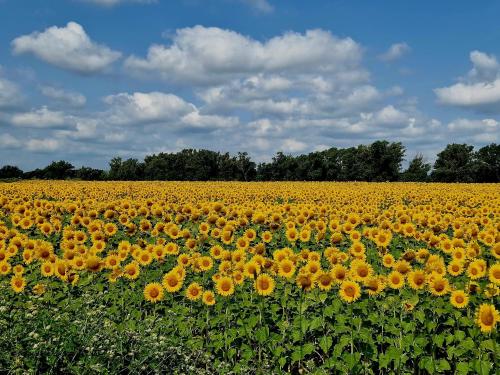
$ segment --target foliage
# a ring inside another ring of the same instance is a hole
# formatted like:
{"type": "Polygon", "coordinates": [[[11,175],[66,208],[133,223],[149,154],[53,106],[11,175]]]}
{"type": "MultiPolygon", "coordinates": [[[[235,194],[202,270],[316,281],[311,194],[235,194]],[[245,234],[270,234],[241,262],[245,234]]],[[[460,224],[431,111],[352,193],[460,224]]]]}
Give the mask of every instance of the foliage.
{"type": "Polygon", "coordinates": [[[136,181],[140,180],[159,181],[344,181],[390,181],[425,182],[430,180],[438,182],[500,182],[500,145],[492,144],[485,146],[474,152],[473,146],[462,144],[451,144],[439,153],[431,174],[431,165],[425,162],[422,155],[417,155],[411,160],[407,169],[401,172],[406,148],[399,142],[390,142],[383,140],[371,144],[341,149],[335,148],[294,156],[278,151],[271,161],[256,165],[246,152],[239,152],[235,155],[207,150],[186,149],[176,153],[161,153],[146,156],[142,162],[137,159],[130,158],[125,160],[119,157],[113,158],[109,164],[109,171],[83,167],[77,170],[69,163],[65,161],[52,162],[49,166],[24,173],[16,167],[6,166],[0,169],[0,177],[6,175],[28,179],[57,179],[110,180],[136,181]]]}
{"type": "Polygon", "coordinates": [[[204,183],[31,181],[0,185],[0,373],[260,373],[289,373],[412,374],[417,373],[496,374],[500,352],[498,341],[500,278],[500,196],[496,185],[396,184],[358,183],[262,183],[212,182],[204,183]],[[181,284],[173,289],[167,275],[181,284]],[[357,295],[346,287],[349,283],[359,289],[357,295]]]}

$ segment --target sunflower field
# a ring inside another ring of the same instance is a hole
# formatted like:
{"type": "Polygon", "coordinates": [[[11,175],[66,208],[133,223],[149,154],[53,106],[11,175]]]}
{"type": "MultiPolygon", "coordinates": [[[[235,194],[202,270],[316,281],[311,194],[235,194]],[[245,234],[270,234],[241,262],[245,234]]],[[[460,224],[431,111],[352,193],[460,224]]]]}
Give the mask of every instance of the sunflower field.
{"type": "Polygon", "coordinates": [[[493,184],[341,183],[261,182],[80,182],[30,181],[0,184],[0,373],[105,373],[161,373],[354,374],[500,374],[500,186],[493,184]]]}

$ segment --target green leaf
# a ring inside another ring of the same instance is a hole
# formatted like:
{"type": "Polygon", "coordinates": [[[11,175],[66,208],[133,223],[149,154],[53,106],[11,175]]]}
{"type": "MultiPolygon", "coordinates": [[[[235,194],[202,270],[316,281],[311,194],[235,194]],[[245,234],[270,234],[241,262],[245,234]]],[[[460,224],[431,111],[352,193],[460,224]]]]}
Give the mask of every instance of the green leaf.
{"type": "Polygon", "coordinates": [[[269,336],[269,328],[266,326],[262,327],[261,327],[255,332],[255,336],[258,342],[260,343],[264,343],[269,336]]]}
{"type": "Polygon", "coordinates": [[[491,339],[487,339],[489,340],[483,340],[485,341],[481,342],[480,347],[483,349],[489,350],[494,352],[495,350],[495,342],[491,339]]]}
{"type": "Polygon", "coordinates": [[[469,364],[466,362],[458,362],[456,366],[456,371],[457,375],[466,375],[469,371],[469,364]]]}
{"type": "Polygon", "coordinates": [[[280,367],[281,370],[285,365],[286,363],[286,359],[285,357],[281,357],[278,359],[278,363],[280,367]]]}
{"type": "Polygon", "coordinates": [[[492,367],[492,363],[488,361],[480,360],[475,360],[474,363],[474,370],[480,375],[487,375],[489,374],[492,367]]]}
{"type": "Polygon", "coordinates": [[[415,311],[415,315],[414,313],[416,319],[421,323],[423,323],[426,319],[425,313],[422,311],[417,311],[416,313],[415,311]]]}
{"type": "Polygon", "coordinates": [[[304,356],[306,355],[310,355],[314,350],[315,349],[315,345],[312,343],[307,343],[303,345],[303,350],[304,356]]]}
{"type": "Polygon", "coordinates": [[[326,317],[332,318],[335,312],[334,306],[330,305],[324,308],[323,313],[326,317]]]}
{"type": "Polygon", "coordinates": [[[322,349],[324,353],[327,353],[329,349],[332,345],[333,341],[331,337],[329,336],[324,336],[320,338],[319,343],[320,348],[322,349]]]}
{"type": "Polygon", "coordinates": [[[443,334],[438,334],[440,335],[435,335],[432,337],[432,341],[437,345],[435,346],[441,347],[443,346],[444,340],[445,338],[443,334]]]}
{"type": "Polygon", "coordinates": [[[342,357],[349,370],[353,370],[358,363],[359,365],[359,362],[361,358],[361,354],[359,353],[345,353],[342,357]]]}
{"type": "Polygon", "coordinates": [[[322,317],[316,317],[310,321],[308,325],[309,325],[309,330],[312,331],[318,328],[322,327],[323,323],[324,323],[322,317]]]}
{"type": "Polygon", "coordinates": [[[440,372],[452,370],[451,369],[449,362],[445,359],[441,359],[437,361],[436,365],[436,369],[440,372]]]}

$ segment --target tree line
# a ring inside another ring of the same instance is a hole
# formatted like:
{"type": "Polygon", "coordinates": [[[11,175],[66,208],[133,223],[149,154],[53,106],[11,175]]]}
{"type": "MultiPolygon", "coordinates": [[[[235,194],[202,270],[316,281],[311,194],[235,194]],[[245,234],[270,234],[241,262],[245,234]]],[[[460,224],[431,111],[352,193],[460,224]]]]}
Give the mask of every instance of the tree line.
{"type": "Polygon", "coordinates": [[[367,145],[345,148],[330,148],[326,150],[295,156],[279,152],[268,162],[256,164],[245,151],[233,155],[207,150],[186,149],[176,153],[161,153],[146,156],[143,161],[132,158],[124,160],[118,156],[109,161],[109,171],[87,167],[76,168],[69,162],[62,160],[53,162],[44,168],[25,172],[16,166],[6,165],[0,168],[0,179],[69,179],[92,180],[151,180],[206,181],[210,180],[237,181],[408,181],[425,182],[429,181],[444,182],[500,182],[500,145],[492,143],[475,151],[473,146],[465,144],[448,144],[445,149],[439,152],[433,165],[425,161],[423,155],[416,155],[409,163],[407,169],[401,170],[406,151],[402,143],[382,140],[367,145]]]}

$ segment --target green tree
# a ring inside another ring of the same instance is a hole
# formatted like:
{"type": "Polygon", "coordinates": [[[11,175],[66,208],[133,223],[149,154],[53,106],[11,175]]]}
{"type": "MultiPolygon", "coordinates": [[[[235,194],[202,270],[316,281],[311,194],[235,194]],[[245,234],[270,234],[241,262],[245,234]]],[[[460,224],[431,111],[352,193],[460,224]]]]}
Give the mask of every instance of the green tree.
{"type": "Polygon", "coordinates": [[[6,165],[1,168],[0,169],[0,179],[21,178],[23,177],[23,172],[19,167],[10,165],[6,165]]]}
{"type": "Polygon", "coordinates": [[[437,158],[434,164],[434,168],[431,174],[432,180],[440,182],[473,182],[475,178],[474,173],[474,157],[473,146],[465,144],[448,144],[444,150],[437,154],[437,158]]]}
{"type": "Polygon", "coordinates": [[[74,177],[74,166],[70,163],[61,159],[60,161],[55,161],[53,162],[43,169],[43,178],[48,179],[65,179],[74,177]]]}
{"type": "Polygon", "coordinates": [[[431,169],[431,164],[425,162],[422,154],[417,154],[410,162],[408,168],[402,173],[401,178],[404,181],[411,182],[409,181],[416,182],[423,182],[428,181],[429,177],[429,173],[431,169]]]}
{"type": "Polygon", "coordinates": [[[492,143],[492,144],[485,146],[478,150],[475,154],[474,168],[475,172],[475,182],[500,182],[500,145],[492,143]]]}

